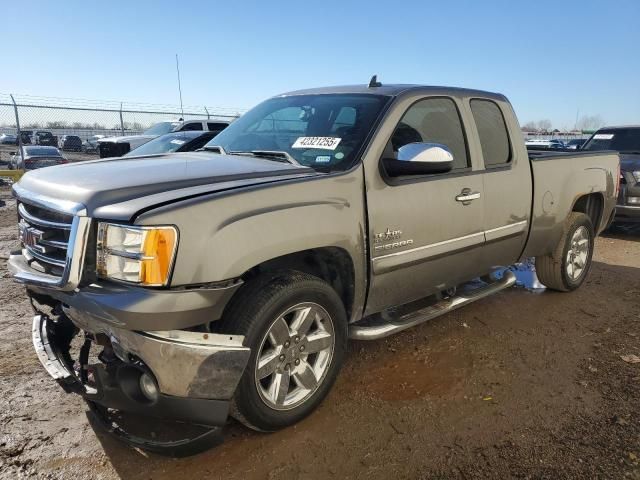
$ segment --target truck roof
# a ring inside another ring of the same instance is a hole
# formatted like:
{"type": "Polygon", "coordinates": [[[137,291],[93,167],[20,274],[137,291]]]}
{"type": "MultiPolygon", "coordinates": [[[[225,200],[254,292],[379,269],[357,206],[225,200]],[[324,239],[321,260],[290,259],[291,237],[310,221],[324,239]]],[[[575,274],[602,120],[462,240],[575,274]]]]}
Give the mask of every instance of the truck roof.
{"type": "Polygon", "coordinates": [[[446,94],[456,96],[479,96],[501,100],[506,100],[505,96],[498,93],[464,88],[440,86],[431,86],[415,84],[384,84],[378,87],[370,87],[364,83],[359,85],[349,85],[315,88],[299,90],[284,93],[277,96],[307,95],[318,94],[375,94],[391,96],[397,96],[406,92],[417,91],[428,93],[431,91],[438,94],[446,94]]]}

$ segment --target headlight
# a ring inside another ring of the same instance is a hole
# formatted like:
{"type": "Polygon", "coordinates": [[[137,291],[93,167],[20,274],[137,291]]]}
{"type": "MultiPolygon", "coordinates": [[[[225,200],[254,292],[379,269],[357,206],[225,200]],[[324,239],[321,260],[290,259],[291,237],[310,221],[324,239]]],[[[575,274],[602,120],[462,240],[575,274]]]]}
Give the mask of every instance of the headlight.
{"type": "Polygon", "coordinates": [[[636,182],[639,183],[640,183],[640,171],[636,171],[632,172],[633,177],[634,177],[636,182]]]}
{"type": "Polygon", "coordinates": [[[148,286],[164,286],[168,284],[169,277],[177,248],[178,233],[176,228],[171,226],[147,227],[128,226],[105,223],[99,223],[98,228],[96,269],[98,276],[148,286]]]}

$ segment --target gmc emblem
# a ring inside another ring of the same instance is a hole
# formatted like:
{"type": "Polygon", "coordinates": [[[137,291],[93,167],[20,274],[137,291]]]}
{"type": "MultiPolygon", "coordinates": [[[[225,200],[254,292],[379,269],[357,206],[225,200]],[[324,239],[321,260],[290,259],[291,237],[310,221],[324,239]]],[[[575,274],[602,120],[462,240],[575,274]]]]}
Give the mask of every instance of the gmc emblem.
{"type": "Polygon", "coordinates": [[[43,236],[43,232],[34,228],[33,228],[21,223],[19,226],[20,236],[20,240],[24,246],[35,247],[42,238],[43,236]]]}

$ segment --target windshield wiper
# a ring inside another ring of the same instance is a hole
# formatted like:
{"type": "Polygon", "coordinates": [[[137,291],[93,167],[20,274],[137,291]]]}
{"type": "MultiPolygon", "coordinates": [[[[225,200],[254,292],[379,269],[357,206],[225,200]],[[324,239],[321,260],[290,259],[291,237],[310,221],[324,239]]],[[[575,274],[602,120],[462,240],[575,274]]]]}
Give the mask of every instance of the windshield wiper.
{"type": "Polygon", "coordinates": [[[301,164],[293,157],[289,153],[285,151],[265,150],[252,150],[250,151],[233,151],[229,152],[230,154],[241,155],[249,155],[273,160],[278,161],[284,160],[289,163],[295,165],[300,166],[301,164]]]}

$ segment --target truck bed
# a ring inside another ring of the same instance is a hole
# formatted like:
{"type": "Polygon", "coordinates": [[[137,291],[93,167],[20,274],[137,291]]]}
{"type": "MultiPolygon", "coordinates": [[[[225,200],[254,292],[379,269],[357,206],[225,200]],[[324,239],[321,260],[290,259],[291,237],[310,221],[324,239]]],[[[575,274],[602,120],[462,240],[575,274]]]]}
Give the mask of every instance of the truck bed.
{"type": "Polygon", "coordinates": [[[596,213],[600,220],[593,226],[596,234],[602,231],[608,223],[610,214],[615,206],[615,193],[618,181],[619,155],[614,151],[606,151],[588,152],[584,151],[528,150],[533,180],[533,199],[530,235],[525,249],[524,257],[549,254],[562,236],[564,221],[572,211],[583,211],[587,213],[596,213]],[[591,192],[602,192],[592,194],[595,198],[586,205],[576,205],[580,198],[590,196],[591,192]]]}

